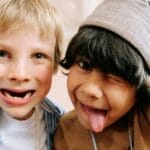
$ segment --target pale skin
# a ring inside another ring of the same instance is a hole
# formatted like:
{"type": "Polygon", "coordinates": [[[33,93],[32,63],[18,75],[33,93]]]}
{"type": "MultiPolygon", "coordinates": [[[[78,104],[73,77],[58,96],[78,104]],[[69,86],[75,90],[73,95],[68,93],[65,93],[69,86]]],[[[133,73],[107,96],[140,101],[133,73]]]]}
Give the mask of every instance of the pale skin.
{"type": "Polygon", "coordinates": [[[21,120],[29,118],[32,114],[36,105],[43,100],[43,99],[49,91],[51,86],[52,81],[53,69],[53,58],[55,47],[55,39],[54,32],[49,38],[45,39],[41,38],[40,33],[39,35],[39,30],[35,28],[31,28],[30,26],[25,26],[16,30],[15,26],[11,26],[8,30],[4,32],[0,32],[0,108],[4,111],[10,116],[17,119],[21,120]]]}
{"type": "Polygon", "coordinates": [[[69,93],[71,100],[74,105],[79,121],[81,124],[83,126],[87,129],[91,130],[95,132],[100,132],[104,130],[104,128],[108,127],[109,126],[119,119],[124,115],[132,108],[135,103],[135,98],[136,88],[132,86],[126,81],[119,77],[111,74],[106,74],[94,68],[89,70],[84,67],[84,60],[82,63],[82,61],[72,66],[71,67],[68,74],[67,84],[69,93]]]}

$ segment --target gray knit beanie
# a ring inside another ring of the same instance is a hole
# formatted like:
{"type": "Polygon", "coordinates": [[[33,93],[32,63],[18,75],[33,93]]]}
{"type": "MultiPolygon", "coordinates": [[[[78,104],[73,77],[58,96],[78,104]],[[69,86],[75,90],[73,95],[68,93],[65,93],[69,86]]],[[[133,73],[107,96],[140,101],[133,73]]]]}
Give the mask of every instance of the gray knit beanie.
{"type": "MultiPolygon", "coordinates": [[[[150,67],[150,2],[147,0],[105,0],[104,2],[100,4],[88,18],[82,23],[81,27],[84,26],[90,25],[104,28],[113,32],[119,35],[134,46],[139,52],[144,59],[147,66],[149,73],[150,67]]],[[[148,74],[148,80],[150,80],[150,78],[148,74]]],[[[147,82],[149,86],[149,81],[147,81],[147,82]]]]}

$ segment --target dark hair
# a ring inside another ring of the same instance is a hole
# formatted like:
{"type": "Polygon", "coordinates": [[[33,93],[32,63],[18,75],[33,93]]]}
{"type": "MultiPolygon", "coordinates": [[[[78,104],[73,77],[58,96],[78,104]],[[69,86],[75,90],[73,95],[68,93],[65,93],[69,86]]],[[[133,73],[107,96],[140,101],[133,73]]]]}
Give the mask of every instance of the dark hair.
{"type": "Polygon", "coordinates": [[[66,69],[68,69],[74,64],[75,64],[77,59],[80,58],[84,57],[88,59],[92,64],[92,66],[99,69],[103,72],[113,74],[118,76],[129,82],[132,86],[136,86],[138,88],[143,87],[143,83],[145,82],[148,72],[144,63],[143,59],[136,49],[135,47],[134,47],[128,42],[124,39],[118,35],[112,32],[98,27],[92,26],[87,26],[80,28],[80,29],[77,34],[73,37],[68,46],[65,57],[64,58],[60,63],[60,65],[66,69]]]}

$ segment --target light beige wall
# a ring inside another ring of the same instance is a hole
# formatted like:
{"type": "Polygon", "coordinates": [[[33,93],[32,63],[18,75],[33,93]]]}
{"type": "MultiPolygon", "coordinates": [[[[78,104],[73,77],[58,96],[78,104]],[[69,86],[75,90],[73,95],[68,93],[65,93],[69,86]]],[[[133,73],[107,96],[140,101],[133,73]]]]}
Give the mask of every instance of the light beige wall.
{"type": "MultiPolygon", "coordinates": [[[[78,28],[80,24],[94,9],[102,0],[50,0],[52,3],[54,5],[61,15],[63,19],[64,23],[64,27],[65,45],[65,49],[67,45],[72,36],[76,33],[78,28]]],[[[53,77],[53,82],[52,87],[48,95],[49,98],[54,102],[61,106],[67,111],[71,110],[73,107],[70,101],[67,91],[66,80],[66,76],[64,76],[59,70],[58,74],[53,77]]]]}

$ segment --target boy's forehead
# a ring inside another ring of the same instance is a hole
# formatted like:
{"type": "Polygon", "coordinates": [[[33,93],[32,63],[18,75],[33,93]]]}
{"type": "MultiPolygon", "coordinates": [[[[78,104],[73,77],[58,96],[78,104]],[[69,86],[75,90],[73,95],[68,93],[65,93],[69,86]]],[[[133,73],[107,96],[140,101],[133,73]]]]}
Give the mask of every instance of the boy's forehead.
{"type": "Polygon", "coordinates": [[[17,34],[21,32],[24,32],[24,35],[25,34],[29,34],[27,35],[32,36],[33,32],[34,33],[38,34],[36,35],[40,37],[40,39],[45,40],[43,41],[47,40],[52,42],[52,40],[54,44],[56,40],[56,37],[55,30],[50,30],[49,32],[43,31],[40,27],[36,27],[32,25],[28,25],[24,24],[20,25],[21,24],[14,23],[13,25],[9,26],[6,28],[2,26],[0,26],[0,33],[11,34],[9,35],[13,34],[17,34]],[[25,32],[23,31],[27,31],[25,32]]]}
{"type": "Polygon", "coordinates": [[[39,28],[34,28],[30,26],[23,26],[19,27],[19,26],[11,25],[7,30],[3,31],[1,26],[0,29],[0,43],[4,45],[6,45],[10,47],[17,47],[13,44],[16,43],[19,47],[20,43],[27,45],[26,46],[34,49],[36,48],[41,49],[41,48],[46,50],[46,49],[51,51],[53,54],[55,50],[56,40],[55,33],[53,32],[49,35],[47,36],[42,33],[41,32],[39,28]]]}

